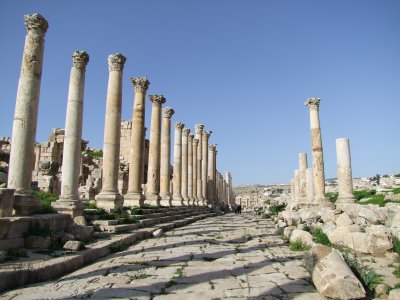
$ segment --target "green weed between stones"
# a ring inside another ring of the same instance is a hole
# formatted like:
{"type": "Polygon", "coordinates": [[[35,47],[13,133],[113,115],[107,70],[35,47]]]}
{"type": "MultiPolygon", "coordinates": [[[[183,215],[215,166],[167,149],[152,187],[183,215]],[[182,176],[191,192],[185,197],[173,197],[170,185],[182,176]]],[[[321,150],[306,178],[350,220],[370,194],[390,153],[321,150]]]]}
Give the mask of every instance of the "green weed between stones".
{"type": "Polygon", "coordinates": [[[393,272],[393,273],[396,277],[400,278],[400,265],[398,266],[397,266],[393,272]]]}
{"type": "Polygon", "coordinates": [[[32,196],[38,200],[39,200],[42,205],[43,206],[34,213],[40,214],[44,214],[55,213],[55,211],[51,205],[51,203],[59,199],[58,195],[42,191],[34,190],[32,192],[32,196]]]}
{"type": "Polygon", "coordinates": [[[332,246],[332,245],[327,235],[320,229],[316,229],[312,234],[315,242],[320,244],[328,246],[332,246]]]}
{"type": "Polygon", "coordinates": [[[325,193],[326,198],[327,197],[330,202],[334,203],[336,202],[338,197],[338,193],[336,192],[329,192],[325,193]]]}
{"type": "Polygon", "coordinates": [[[278,215],[279,212],[283,211],[286,207],[286,205],[285,204],[277,205],[274,204],[270,206],[268,210],[270,211],[272,215],[278,215]]]}
{"type": "Polygon", "coordinates": [[[297,240],[294,242],[290,243],[290,250],[295,251],[307,251],[311,249],[311,247],[307,245],[304,245],[301,240],[297,240]]]}

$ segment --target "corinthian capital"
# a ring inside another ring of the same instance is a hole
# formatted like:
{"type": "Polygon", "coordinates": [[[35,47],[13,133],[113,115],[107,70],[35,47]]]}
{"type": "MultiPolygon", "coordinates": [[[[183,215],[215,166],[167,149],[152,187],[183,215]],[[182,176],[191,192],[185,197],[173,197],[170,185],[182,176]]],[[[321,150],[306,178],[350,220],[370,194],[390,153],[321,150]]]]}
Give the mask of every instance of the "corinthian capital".
{"type": "Polygon", "coordinates": [[[183,130],[183,134],[187,137],[190,135],[190,129],[188,128],[184,128],[183,130]]]}
{"type": "Polygon", "coordinates": [[[209,151],[211,151],[215,152],[216,150],[216,145],[210,144],[208,146],[209,151]]]}
{"type": "Polygon", "coordinates": [[[126,58],[121,54],[120,53],[116,53],[116,54],[109,55],[108,58],[109,71],[122,71],[124,67],[125,61],[126,63],[126,58]]]}
{"type": "Polygon", "coordinates": [[[202,134],[203,138],[204,138],[208,139],[210,136],[212,132],[213,131],[203,131],[202,134]]]}
{"type": "Polygon", "coordinates": [[[193,139],[193,145],[197,146],[199,143],[199,139],[193,139]]]}
{"type": "Polygon", "coordinates": [[[307,98],[307,102],[306,100],[305,104],[308,108],[309,107],[310,110],[317,110],[319,109],[320,99],[321,98],[307,98]]]}
{"type": "Polygon", "coordinates": [[[154,106],[161,106],[164,102],[165,104],[166,100],[164,96],[162,95],[149,95],[149,98],[153,105],[154,106]]]}
{"type": "Polygon", "coordinates": [[[188,142],[191,143],[193,142],[194,136],[194,135],[189,134],[188,137],[188,142]]]}
{"type": "Polygon", "coordinates": [[[204,128],[204,125],[202,124],[196,124],[195,126],[195,130],[197,134],[201,134],[204,128]]]}
{"type": "Polygon", "coordinates": [[[73,66],[78,69],[80,69],[84,71],[86,70],[86,66],[89,61],[89,56],[87,52],[83,51],[76,51],[72,53],[73,62],[73,66]]]}
{"type": "Polygon", "coordinates": [[[175,122],[174,125],[175,128],[178,129],[182,129],[184,127],[184,123],[180,122],[175,122]]]}
{"type": "Polygon", "coordinates": [[[164,107],[166,108],[162,109],[162,114],[164,119],[165,118],[171,119],[172,115],[174,114],[174,110],[173,109],[169,107],[164,107]]]}
{"type": "Polygon", "coordinates": [[[147,77],[138,77],[134,78],[131,78],[131,81],[134,87],[136,92],[146,92],[150,83],[147,77]]]}
{"type": "Polygon", "coordinates": [[[46,19],[41,15],[37,13],[30,15],[25,15],[24,18],[24,22],[28,33],[33,31],[37,34],[41,34],[44,35],[47,31],[48,27],[48,23],[46,19]]]}

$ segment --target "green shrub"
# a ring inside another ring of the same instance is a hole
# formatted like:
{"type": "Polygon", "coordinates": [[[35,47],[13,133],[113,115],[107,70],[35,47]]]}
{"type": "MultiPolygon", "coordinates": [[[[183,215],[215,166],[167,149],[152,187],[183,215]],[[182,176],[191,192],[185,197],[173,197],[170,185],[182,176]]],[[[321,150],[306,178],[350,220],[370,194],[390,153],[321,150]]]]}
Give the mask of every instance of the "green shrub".
{"type": "Polygon", "coordinates": [[[87,149],[85,152],[89,158],[102,158],[103,156],[103,151],[101,150],[98,151],[87,149]]]}
{"type": "Polygon", "coordinates": [[[90,209],[97,209],[96,203],[90,202],[86,202],[85,204],[85,208],[90,209]]]}
{"type": "Polygon", "coordinates": [[[400,188],[396,188],[392,190],[393,194],[400,194],[400,188]]]}
{"type": "Polygon", "coordinates": [[[396,267],[393,273],[396,277],[400,278],[400,265],[396,267]]]}
{"type": "Polygon", "coordinates": [[[269,211],[270,211],[272,215],[276,215],[280,212],[284,210],[286,206],[285,204],[277,205],[274,204],[269,207],[269,211]]]}
{"type": "Polygon", "coordinates": [[[400,240],[396,237],[393,242],[393,251],[399,254],[400,254],[400,240]]]}
{"type": "Polygon", "coordinates": [[[264,201],[264,204],[269,205],[271,204],[271,200],[269,199],[268,199],[264,201]]]}
{"type": "Polygon", "coordinates": [[[370,200],[362,202],[360,202],[358,203],[364,205],[373,204],[381,206],[379,207],[384,207],[386,203],[385,203],[384,199],[384,195],[373,195],[370,200]]]}
{"type": "Polygon", "coordinates": [[[376,194],[376,190],[363,190],[359,191],[354,191],[353,193],[354,197],[355,195],[356,201],[358,201],[363,198],[367,198],[372,196],[376,194]]]}
{"type": "Polygon", "coordinates": [[[52,203],[59,199],[59,196],[51,193],[37,190],[33,190],[32,193],[33,197],[40,201],[43,207],[39,209],[35,212],[39,214],[54,213],[55,211],[51,205],[51,203],[52,203]]]}
{"type": "Polygon", "coordinates": [[[307,251],[311,249],[311,247],[307,245],[304,245],[301,240],[296,240],[295,242],[291,243],[290,244],[290,250],[295,251],[307,251]]]}
{"type": "Polygon", "coordinates": [[[330,202],[334,203],[336,202],[338,197],[338,193],[336,192],[329,192],[325,193],[326,198],[327,197],[330,202]]]}
{"type": "Polygon", "coordinates": [[[312,234],[315,242],[323,245],[330,246],[331,246],[331,243],[327,235],[320,229],[316,229],[312,234]]]}

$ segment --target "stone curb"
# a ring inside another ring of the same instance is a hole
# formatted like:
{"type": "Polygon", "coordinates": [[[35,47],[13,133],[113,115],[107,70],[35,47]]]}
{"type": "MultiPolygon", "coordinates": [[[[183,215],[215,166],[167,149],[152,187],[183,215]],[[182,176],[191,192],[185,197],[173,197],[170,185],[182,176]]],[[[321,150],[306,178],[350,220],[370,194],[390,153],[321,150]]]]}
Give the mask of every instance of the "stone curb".
{"type": "Polygon", "coordinates": [[[51,280],[73,271],[86,264],[112,253],[110,246],[119,244],[123,247],[131,245],[136,241],[152,237],[152,233],[159,228],[165,231],[175,228],[181,227],[190,223],[217,215],[214,213],[207,213],[196,216],[174,221],[169,223],[162,223],[152,227],[142,228],[133,233],[123,234],[114,237],[110,240],[104,241],[100,241],[94,244],[91,248],[81,251],[77,254],[65,257],[60,257],[37,263],[20,269],[8,270],[0,270],[0,292],[2,292],[26,285],[51,280]]]}

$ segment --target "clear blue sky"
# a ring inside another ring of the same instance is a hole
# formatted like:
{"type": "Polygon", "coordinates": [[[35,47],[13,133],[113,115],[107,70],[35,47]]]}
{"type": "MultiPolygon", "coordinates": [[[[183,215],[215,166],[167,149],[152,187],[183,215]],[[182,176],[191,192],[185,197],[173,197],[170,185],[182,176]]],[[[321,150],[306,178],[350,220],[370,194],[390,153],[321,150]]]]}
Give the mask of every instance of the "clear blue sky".
{"type": "MultiPolygon", "coordinates": [[[[147,75],[151,83],[148,94],[164,94],[168,105],[175,109],[174,121],[182,121],[191,129],[197,123],[204,123],[206,129],[214,131],[209,142],[218,144],[218,170],[232,172],[234,184],[288,182],[298,164],[298,152],[307,152],[311,163],[311,146],[309,130],[309,113],[304,104],[307,97],[321,97],[320,115],[323,139],[326,178],[336,177],[336,161],[335,138],[350,137],[354,177],[400,172],[400,1],[393,0],[289,1],[184,0],[178,1],[20,1],[2,0],[0,4],[0,83],[0,136],[11,136],[16,93],[26,31],[23,22],[23,14],[39,12],[48,20],[37,133],[37,142],[46,141],[52,127],[64,127],[71,57],[73,50],[86,50],[90,56],[86,76],[83,137],[90,140],[90,147],[102,147],[106,93],[108,76],[107,55],[121,51],[127,58],[124,73],[123,102],[123,119],[131,119],[134,93],[129,78],[147,75]]],[[[150,120],[150,103],[147,99],[147,127],[150,120]]]]}

